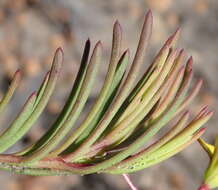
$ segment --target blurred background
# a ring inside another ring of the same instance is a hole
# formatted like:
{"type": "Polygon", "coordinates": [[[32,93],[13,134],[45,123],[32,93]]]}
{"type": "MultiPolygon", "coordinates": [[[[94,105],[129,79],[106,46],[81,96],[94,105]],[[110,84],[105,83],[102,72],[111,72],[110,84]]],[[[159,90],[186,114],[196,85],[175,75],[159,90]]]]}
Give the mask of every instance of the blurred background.
{"type": "MultiPolygon", "coordinates": [[[[123,42],[123,49],[130,48],[132,58],[134,54],[145,12],[149,9],[153,11],[154,20],[152,42],[145,63],[145,68],[169,35],[176,30],[178,26],[182,28],[181,36],[179,42],[179,47],[185,48],[187,56],[193,55],[195,78],[204,78],[204,85],[199,95],[191,108],[193,115],[206,104],[216,111],[218,106],[218,75],[218,62],[217,58],[218,46],[218,1],[214,0],[114,0],[107,1],[95,0],[0,0],[0,96],[7,88],[13,74],[19,67],[22,71],[22,81],[12,102],[4,115],[0,120],[1,128],[4,129],[21,107],[25,100],[32,91],[38,87],[45,73],[49,69],[55,49],[60,46],[64,48],[65,56],[64,65],[57,88],[40,120],[36,123],[27,136],[10,151],[15,151],[39,138],[44,131],[48,128],[62,108],[63,103],[71,89],[78,68],[83,47],[86,39],[90,37],[92,45],[98,40],[102,40],[104,50],[105,62],[102,67],[87,106],[90,106],[95,99],[104,80],[111,44],[111,36],[113,24],[117,18],[122,25],[124,33],[123,42]]],[[[181,153],[162,163],[131,175],[132,180],[140,190],[195,190],[201,182],[203,171],[207,167],[208,158],[196,142],[181,153]]],[[[110,175],[98,175],[59,177],[34,177],[22,176],[0,171],[0,189],[5,190],[85,190],[89,189],[98,190],[127,190],[128,188],[122,177],[110,175]]],[[[217,132],[218,114],[216,113],[207,125],[208,129],[203,137],[212,143],[217,132]]]]}

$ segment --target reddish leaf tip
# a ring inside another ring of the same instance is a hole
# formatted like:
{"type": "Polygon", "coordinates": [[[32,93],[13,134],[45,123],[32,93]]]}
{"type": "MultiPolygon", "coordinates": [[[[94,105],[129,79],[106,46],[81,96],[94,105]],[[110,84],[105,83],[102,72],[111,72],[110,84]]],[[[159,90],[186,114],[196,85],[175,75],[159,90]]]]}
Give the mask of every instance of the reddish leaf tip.
{"type": "Polygon", "coordinates": [[[190,72],[192,70],[193,62],[192,55],[188,60],[186,66],[188,72],[190,72]]]}
{"type": "Polygon", "coordinates": [[[212,117],[214,113],[214,111],[210,111],[205,115],[211,117],[212,117]]]}
{"type": "Polygon", "coordinates": [[[102,46],[103,46],[101,41],[100,40],[96,43],[96,47],[95,45],[96,49],[98,47],[102,48],[102,46]]]}
{"type": "Polygon", "coordinates": [[[33,91],[30,96],[29,98],[31,98],[37,95],[37,91],[33,91]]]}
{"type": "Polygon", "coordinates": [[[16,71],[13,76],[12,79],[12,81],[16,81],[16,83],[19,83],[21,79],[21,70],[20,69],[16,70],[16,71]]]}
{"type": "Polygon", "coordinates": [[[90,45],[91,41],[89,37],[88,38],[86,41],[86,43],[89,43],[90,45]]]}
{"type": "Polygon", "coordinates": [[[186,111],[185,111],[183,115],[186,116],[186,115],[190,115],[190,111],[188,110],[186,111]]]}
{"type": "Polygon", "coordinates": [[[60,63],[62,63],[64,55],[64,52],[62,48],[60,47],[58,47],[55,52],[55,57],[59,59],[60,61],[60,63]]]}
{"type": "Polygon", "coordinates": [[[179,37],[179,36],[181,32],[181,28],[179,27],[178,27],[171,37],[172,39],[173,40],[179,37]]]}
{"type": "Polygon", "coordinates": [[[184,49],[182,48],[179,53],[179,56],[183,57],[186,56],[186,53],[184,49]]]}
{"type": "Polygon", "coordinates": [[[118,19],[116,19],[114,25],[115,26],[121,27],[120,26],[120,24],[118,19]]]}
{"type": "Polygon", "coordinates": [[[122,28],[120,23],[117,19],[114,24],[114,31],[117,31],[118,33],[122,33],[122,28]]]}
{"type": "Polygon", "coordinates": [[[16,78],[20,79],[21,75],[21,70],[20,69],[16,70],[16,72],[14,74],[13,78],[16,78]]]}
{"type": "Polygon", "coordinates": [[[63,48],[62,47],[58,47],[56,51],[56,53],[59,53],[64,54],[63,48]]]}
{"type": "Polygon", "coordinates": [[[169,45],[170,47],[173,46],[173,45],[177,40],[179,36],[180,32],[180,28],[178,28],[168,39],[165,44],[165,45],[169,45]]]}
{"type": "Polygon", "coordinates": [[[200,128],[198,132],[198,133],[202,133],[205,132],[206,128],[207,127],[202,127],[204,128],[200,128]]]}
{"type": "Polygon", "coordinates": [[[21,73],[21,70],[19,69],[17,69],[15,73],[15,75],[17,75],[21,73]]]}
{"type": "Polygon", "coordinates": [[[181,54],[185,52],[184,48],[183,47],[180,51],[181,54]]]}
{"type": "Polygon", "coordinates": [[[178,27],[175,32],[174,34],[177,35],[181,32],[181,28],[179,27],[178,27]]]}
{"type": "Polygon", "coordinates": [[[147,28],[150,30],[151,33],[153,22],[153,18],[152,11],[150,10],[145,14],[144,25],[145,27],[146,25],[150,27],[147,28]]]}
{"type": "Polygon", "coordinates": [[[200,87],[201,87],[203,83],[203,79],[200,79],[198,80],[196,85],[200,87]]]}
{"type": "Polygon", "coordinates": [[[126,53],[129,58],[130,54],[130,49],[129,48],[125,51],[125,55],[126,53]]]}
{"type": "Polygon", "coordinates": [[[151,9],[149,9],[146,14],[147,17],[153,17],[151,9]]]}

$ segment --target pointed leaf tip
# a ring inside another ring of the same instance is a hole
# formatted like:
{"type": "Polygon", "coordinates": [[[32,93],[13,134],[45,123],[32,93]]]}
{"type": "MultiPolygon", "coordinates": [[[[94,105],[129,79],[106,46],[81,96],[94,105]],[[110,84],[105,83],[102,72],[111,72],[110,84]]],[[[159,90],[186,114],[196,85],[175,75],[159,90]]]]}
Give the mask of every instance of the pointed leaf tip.
{"type": "Polygon", "coordinates": [[[190,111],[188,110],[186,111],[185,111],[183,115],[185,116],[183,117],[189,117],[190,115],[190,111]]]}
{"type": "Polygon", "coordinates": [[[206,127],[202,127],[204,128],[201,128],[196,132],[200,133],[204,133],[206,129],[206,127]]]}
{"type": "Polygon", "coordinates": [[[211,117],[213,116],[214,112],[215,111],[209,111],[206,115],[206,116],[211,117]]]}
{"type": "Polygon", "coordinates": [[[93,52],[98,53],[96,54],[101,54],[103,47],[103,46],[101,41],[98,41],[95,46],[93,52]]]}
{"type": "Polygon", "coordinates": [[[182,28],[178,27],[175,32],[175,33],[173,34],[178,35],[181,33],[181,29],[182,28]]]}
{"type": "Polygon", "coordinates": [[[118,18],[117,20],[116,18],[114,25],[120,24],[119,23],[118,18]]]}
{"type": "Polygon", "coordinates": [[[130,49],[129,48],[123,53],[126,55],[129,57],[130,57],[130,49]]]}
{"type": "Polygon", "coordinates": [[[20,80],[21,78],[21,70],[19,68],[14,74],[13,78],[16,78],[16,80],[20,80]]]}
{"type": "Polygon", "coordinates": [[[173,40],[178,40],[179,36],[181,32],[181,28],[179,26],[173,34],[172,37],[173,40]]]}
{"type": "Polygon", "coordinates": [[[30,94],[29,99],[30,99],[37,95],[37,91],[34,91],[30,94]]]}
{"type": "Polygon", "coordinates": [[[153,19],[153,15],[151,9],[149,9],[146,14],[147,17],[151,17],[152,21],[153,19]]]}
{"type": "Polygon", "coordinates": [[[168,39],[165,44],[166,45],[171,46],[169,47],[174,47],[179,37],[181,29],[180,31],[180,28],[178,28],[168,39]]]}
{"type": "Polygon", "coordinates": [[[88,36],[88,40],[87,38],[85,45],[86,43],[86,47],[88,44],[89,48],[91,45],[91,41],[89,37],[88,36]]]}
{"type": "Polygon", "coordinates": [[[18,75],[22,72],[21,71],[20,69],[17,69],[14,75],[18,75]]]}
{"type": "Polygon", "coordinates": [[[150,10],[146,13],[145,18],[145,23],[149,23],[151,26],[152,29],[153,22],[153,18],[152,11],[150,10]]]}
{"type": "Polygon", "coordinates": [[[61,53],[63,56],[64,52],[62,47],[58,47],[56,51],[56,53],[61,53]]]}
{"type": "Polygon", "coordinates": [[[56,61],[60,64],[62,64],[64,55],[63,49],[60,47],[56,49],[54,59],[56,61]]]}
{"type": "Polygon", "coordinates": [[[192,71],[193,63],[193,59],[194,58],[190,57],[187,62],[186,67],[187,72],[191,72],[192,71]]]}
{"type": "Polygon", "coordinates": [[[101,48],[103,46],[101,41],[100,40],[96,43],[96,47],[100,47],[101,48]]]}
{"type": "Polygon", "coordinates": [[[57,51],[62,51],[63,53],[63,49],[60,45],[57,49],[57,51]]]}
{"type": "Polygon", "coordinates": [[[121,25],[119,21],[120,20],[115,20],[114,26],[115,28],[118,27],[116,28],[121,29],[121,25]]]}
{"type": "Polygon", "coordinates": [[[193,133],[192,137],[195,138],[197,139],[196,140],[200,138],[205,132],[206,131],[206,127],[203,127],[199,129],[193,133]],[[196,137],[197,137],[198,138],[196,138],[196,137]]]}
{"type": "Polygon", "coordinates": [[[114,24],[114,29],[113,27],[114,33],[116,33],[117,35],[121,35],[122,37],[122,29],[121,25],[117,19],[114,24]]]}
{"type": "Polygon", "coordinates": [[[198,80],[196,85],[200,87],[199,88],[203,85],[203,79],[200,79],[198,80]]]}
{"type": "Polygon", "coordinates": [[[186,56],[186,53],[184,49],[182,48],[179,52],[179,56],[184,57],[186,56]]]}
{"type": "Polygon", "coordinates": [[[180,54],[183,54],[185,51],[183,48],[180,50],[180,54]]]}
{"type": "Polygon", "coordinates": [[[188,60],[188,62],[194,63],[193,62],[193,56],[190,56],[188,60]]]}
{"type": "Polygon", "coordinates": [[[56,49],[53,59],[52,64],[51,71],[48,73],[52,74],[52,70],[57,71],[59,70],[63,62],[64,53],[62,48],[60,47],[56,49]]]}

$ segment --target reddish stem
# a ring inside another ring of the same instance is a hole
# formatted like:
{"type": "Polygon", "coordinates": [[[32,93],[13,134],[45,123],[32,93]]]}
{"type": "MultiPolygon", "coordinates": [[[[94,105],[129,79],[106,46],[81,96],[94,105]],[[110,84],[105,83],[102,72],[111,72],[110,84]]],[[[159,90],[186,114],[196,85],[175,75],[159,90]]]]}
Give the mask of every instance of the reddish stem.
{"type": "Polygon", "coordinates": [[[198,190],[210,190],[208,186],[209,185],[204,184],[200,186],[198,190]]]}
{"type": "Polygon", "coordinates": [[[131,190],[138,190],[134,185],[128,175],[129,174],[122,174],[122,175],[129,186],[131,190]]]}

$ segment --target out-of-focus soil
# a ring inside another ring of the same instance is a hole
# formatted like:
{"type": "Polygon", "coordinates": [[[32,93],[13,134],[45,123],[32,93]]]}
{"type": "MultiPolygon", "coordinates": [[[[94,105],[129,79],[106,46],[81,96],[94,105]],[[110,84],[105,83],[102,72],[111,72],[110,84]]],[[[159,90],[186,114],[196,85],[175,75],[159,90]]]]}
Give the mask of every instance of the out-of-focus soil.
{"type": "MultiPolygon", "coordinates": [[[[180,26],[182,30],[179,42],[179,47],[184,48],[188,56],[192,55],[194,59],[194,68],[195,78],[203,78],[205,84],[198,97],[191,108],[193,115],[204,105],[209,105],[215,112],[214,116],[207,125],[208,129],[203,137],[212,143],[217,133],[218,114],[216,113],[218,104],[218,62],[217,58],[218,46],[218,0],[136,0],[132,1],[122,0],[112,0],[108,1],[96,0],[42,0],[0,0],[0,6],[0,96],[4,93],[11,78],[16,69],[20,68],[23,73],[22,81],[15,97],[4,115],[0,120],[3,130],[21,107],[27,97],[40,83],[44,74],[49,69],[55,49],[60,46],[64,48],[64,65],[57,88],[43,115],[30,131],[23,141],[17,144],[11,151],[15,151],[39,138],[57,116],[66,97],[69,92],[78,69],[83,46],[89,36],[93,45],[99,39],[103,44],[105,60],[108,60],[111,43],[111,34],[113,24],[117,18],[123,27],[124,34],[123,43],[123,49],[130,47],[132,59],[135,49],[144,15],[148,8],[152,10],[154,18],[154,25],[152,41],[145,63],[145,68],[147,63],[151,61],[153,57],[168,36],[180,26]]],[[[203,172],[207,165],[208,159],[197,143],[195,143],[178,155],[160,164],[131,175],[134,182],[139,189],[148,190],[194,190],[201,183],[203,172]]],[[[98,175],[59,177],[34,177],[22,176],[5,172],[0,172],[0,189],[5,190],[107,190],[113,189],[123,190],[128,188],[122,177],[110,175],[98,175]]],[[[89,100],[90,104],[94,101],[104,79],[107,66],[102,66],[95,87],[89,100]]],[[[106,65],[106,61],[101,64],[106,65]]]]}

